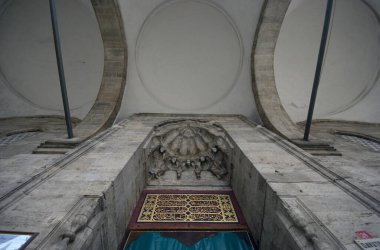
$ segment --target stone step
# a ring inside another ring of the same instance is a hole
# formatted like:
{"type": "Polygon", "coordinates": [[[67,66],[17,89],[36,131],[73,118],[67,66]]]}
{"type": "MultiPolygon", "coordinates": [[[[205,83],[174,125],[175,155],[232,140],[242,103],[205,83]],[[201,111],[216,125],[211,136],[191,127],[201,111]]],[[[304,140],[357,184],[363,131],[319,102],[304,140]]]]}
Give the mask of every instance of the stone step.
{"type": "Polygon", "coordinates": [[[323,146],[325,147],[320,146],[316,147],[312,146],[301,146],[302,149],[307,150],[327,150],[336,151],[336,149],[334,147],[330,146],[323,146]]]}
{"type": "Polygon", "coordinates": [[[52,143],[44,142],[46,143],[42,143],[37,147],[40,148],[62,148],[71,149],[76,147],[76,145],[74,144],[66,144],[52,143]]]}
{"type": "Polygon", "coordinates": [[[292,140],[293,143],[300,147],[305,146],[316,146],[314,147],[323,146],[321,147],[325,146],[329,146],[329,144],[327,142],[318,140],[312,140],[308,141],[300,140],[292,140]]]}
{"type": "Polygon", "coordinates": [[[307,152],[315,156],[342,156],[342,154],[338,151],[336,149],[334,150],[304,150],[307,152]]]}
{"type": "Polygon", "coordinates": [[[333,146],[323,141],[313,140],[310,141],[296,140],[291,141],[297,146],[302,149],[311,154],[315,156],[342,156],[342,154],[333,146]]]}
{"type": "Polygon", "coordinates": [[[35,154],[64,154],[70,150],[75,148],[76,146],[80,144],[81,141],[80,141],[76,139],[68,139],[70,140],[65,139],[63,140],[57,139],[55,140],[49,140],[42,143],[32,152],[35,154]]]}
{"type": "Polygon", "coordinates": [[[67,153],[70,149],[64,148],[38,148],[34,150],[33,149],[33,154],[63,154],[67,153]]]}

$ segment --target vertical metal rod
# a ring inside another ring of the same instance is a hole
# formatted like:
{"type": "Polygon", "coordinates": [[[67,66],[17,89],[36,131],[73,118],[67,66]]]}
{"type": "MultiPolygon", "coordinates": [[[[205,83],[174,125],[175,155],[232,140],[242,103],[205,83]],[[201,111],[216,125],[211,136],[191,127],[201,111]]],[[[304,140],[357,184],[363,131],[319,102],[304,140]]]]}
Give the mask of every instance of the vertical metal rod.
{"type": "Polygon", "coordinates": [[[63,63],[62,56],[60,41],[58,26],[55,0],[49,0],[50,6],[51,19],[53,31],[55,47],[56,56],[59,75],[61,91],[64,109],[68,138],[73,138],[73,135],[71,119],[69,104],[67,94],[66,84],[65,80],[63,63]]]}
{"type": "Polygon", "coordinates": [[[309,107],[308,111],[307,120],[305,127],[304,136],[303,140],[308,142],[310,130],[313,115],[315,104],[320,78],[323,61],[325,53],[327,39],[328,37],[330,23],[333,3],[333,0],[328,0],[326,10],[323,29],[322,34],[319,51],[317,62],[315,75],[312,90],[309,107]]]}

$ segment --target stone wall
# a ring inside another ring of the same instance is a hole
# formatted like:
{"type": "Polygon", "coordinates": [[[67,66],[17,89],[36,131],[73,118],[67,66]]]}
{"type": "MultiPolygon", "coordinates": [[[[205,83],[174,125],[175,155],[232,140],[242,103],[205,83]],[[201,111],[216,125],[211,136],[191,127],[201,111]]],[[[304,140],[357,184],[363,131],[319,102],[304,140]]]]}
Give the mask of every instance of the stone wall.
{"type": "MultiPolygon", "coordinates": [[[[0,230],[32,232],[39,233],[29,246],[29,249],[51,249],[59,246],[65,249],[115,249],[121,242],[129,220],[138,198],[146,183],[144,145],[157,124],[175,119],[200,119],[215,122],[225,130],[234,147],[232,158],[232,188],[255,239],[261,249],[358,249],[353,241],[357,230],[365,230],[375,236],[380,234],[379,201],[368,193],[331,171],[308,154],[260,126],[251,123],[243,117],[235,116],[219,116],[213,115],[201,116],[143,115],[134,116],[105,131],[96,137],[85,142],[62,157],[44,167],[41,172],[24,179],[0,197],[0,230]]],[[[206,190],[216,188],[201,186],[206,190]]]]}

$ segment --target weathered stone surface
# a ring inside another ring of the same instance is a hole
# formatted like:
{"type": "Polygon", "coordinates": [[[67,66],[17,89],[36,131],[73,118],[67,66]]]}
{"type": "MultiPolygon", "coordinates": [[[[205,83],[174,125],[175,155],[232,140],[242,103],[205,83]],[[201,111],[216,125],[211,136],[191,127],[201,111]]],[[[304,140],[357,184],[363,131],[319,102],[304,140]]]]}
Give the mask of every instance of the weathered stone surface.
{"type": "Polygon", "coordinates": [[[282,22],[291,0],[267,0],[262,12],[259,25],[256,34],[256,39],[253,44],[251,69],[252,73],[252,85],[254,92],[256,104],[262,120],[267,127],[288,139],[301,139],[303,134],[300,128],[293,122],[284,109],[282,105],[275,85],[274,72],[274,61],[273,59],[276,45],[282,22]]]}
{"type": "Polygon", "coordinates": [[[366,138],[369,140],[380,142],[380,128],[379,124],[373,124],[358,122],[339,121],[327,120],[318,120],[312,123],[312,131],[317,137],[327,141],[342,153],[342,157],[315,157],[331,171],[336,173],[344,179],[359,187],[375,199],[380,200],[380,181],[379,183],[380,167],[379,152],[348,140],[342,137],[340,133],[366,138]]]}
{"type": "MultiPolygon", "coordinates": [[[[154,126],[164,120],[177,119],[182,116],[158,115],[136,115],[113,127],[65,155],[56,162],[47,163],[45,170],[38,167],[44,160],[35,162],[35,168],[41,171],[40,175],[34,177],[27,174],[28,184],[19,186],[16,179],[10,196],[4,197],[0,200],[0,230],[39,232],[37,236],[28,248],[33,249],[47,247],[57,244],[56,236],[64,234],[63,238],[76,238],[70,243],[59,241],[68,248],[85,249],[115,249],[123,237],[127,224],[138,198],[146,183],[144,147],[154,126]],[[88,216],[82,217],[78,206],[82,200],[97,200],[84,208],[88,216]]],[[[380,218],[374,205],[358,198],[357,193],[351,192],[350,187],[340,185],[338,175],[327,175],[316,161],[301,150],[262,128],[249,123],[239,116],[199,116],[199,119],[206,119],[220,124],[228,135],[234,148],[231,163],[231,184],[249,226],[255,239],[262,249],[358,249],[353,243],[355,231],[366,230],[374,236],[380,235],[380,218]]],[[[18,162],[22,168],[27,163],[28,155],[19,155],[17,160],[7,159],[0,161],[4,170],[8,168],[7,163],[18,162]]],[[[199,188],[215,190],[221,188],[217,186],[212,187],[199,182],[199,188]]],[[[179,182],[173,188],[190,189],[179,182]]],[[[191,119],[195,116],[184,116],[191,119]]]]}

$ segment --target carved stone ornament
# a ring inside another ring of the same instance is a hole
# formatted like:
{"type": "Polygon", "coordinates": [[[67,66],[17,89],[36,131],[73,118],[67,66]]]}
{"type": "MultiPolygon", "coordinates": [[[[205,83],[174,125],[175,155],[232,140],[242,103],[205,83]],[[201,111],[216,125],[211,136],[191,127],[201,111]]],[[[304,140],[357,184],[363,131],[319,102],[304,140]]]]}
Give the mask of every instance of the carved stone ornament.
{"type": "Polygon", "coordinates": [[[156,179],[165,174],[166,171],[171,170],[176,172],[177,179],[181,178],[182,172],[192,169],[197,179],[200,179],[202,171],[209,171],[219,179],[223,179],[227,176],[229,171],[228,166],[232,149],[232,145],[229,141],[223,128],[215,123],[206,121],[192,120],[176,120],[163,123],[155,127],[152,138],[147,148],[148,164],[148,174],[150,179],[156,179]]]}

